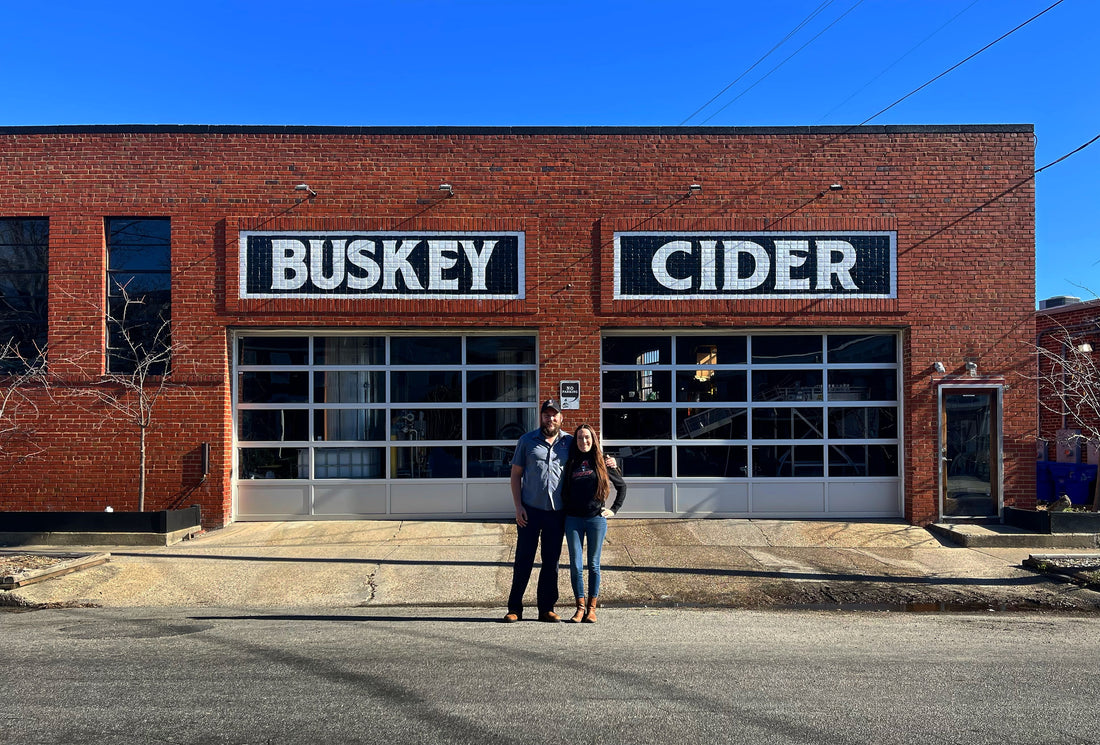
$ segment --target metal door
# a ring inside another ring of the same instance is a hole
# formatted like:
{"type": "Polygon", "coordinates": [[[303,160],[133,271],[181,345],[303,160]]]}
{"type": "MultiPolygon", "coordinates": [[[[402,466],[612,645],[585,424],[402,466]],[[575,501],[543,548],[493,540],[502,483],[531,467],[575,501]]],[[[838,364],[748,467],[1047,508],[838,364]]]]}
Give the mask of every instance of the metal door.
{"type": "Polygon", "coordinates": [[[994,517],[1000,515],[1002,501],[1001,484],[1001,391],[999,386],[980,387],[944,386],[940,388],[940,512],[942,517],[994,517]]]}

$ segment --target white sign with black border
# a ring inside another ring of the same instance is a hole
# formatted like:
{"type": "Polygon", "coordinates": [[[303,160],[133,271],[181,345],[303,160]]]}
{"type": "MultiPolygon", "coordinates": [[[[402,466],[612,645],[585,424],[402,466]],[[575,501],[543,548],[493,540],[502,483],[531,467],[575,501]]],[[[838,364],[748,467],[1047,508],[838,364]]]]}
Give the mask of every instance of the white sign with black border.
{"type": "Polygon", "coordinates": [[[563,410],[575,410],[580,408],[580,381],[574,380],[569,381],[560,381],[559,388],[561,405],[563,410]]]}

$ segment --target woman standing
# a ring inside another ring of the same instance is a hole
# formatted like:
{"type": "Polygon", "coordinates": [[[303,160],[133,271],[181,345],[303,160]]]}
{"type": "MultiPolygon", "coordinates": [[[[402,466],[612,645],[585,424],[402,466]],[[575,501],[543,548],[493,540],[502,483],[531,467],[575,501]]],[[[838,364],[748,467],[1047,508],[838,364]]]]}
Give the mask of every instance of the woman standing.
{"type": "Polygon", "coordinates": [[[601,579],[600,558],[607,527],[607,518],[613,516],[622,506],[626,493],[626,486],[618,468],[607,468],[598,436],[589,424],[581,424],[575,432],[564,471],[563,494],[566,539],[569,551],[571,584],[576,598],[576,611],[569,623],[595,623],[597,603],[601,579]],[[582,550],[586,539],[590,595],[586,601],[583,572],[584,568],[582,550]],[[611,484],[616,488],[615,502],[608,506],[611,484]]]}

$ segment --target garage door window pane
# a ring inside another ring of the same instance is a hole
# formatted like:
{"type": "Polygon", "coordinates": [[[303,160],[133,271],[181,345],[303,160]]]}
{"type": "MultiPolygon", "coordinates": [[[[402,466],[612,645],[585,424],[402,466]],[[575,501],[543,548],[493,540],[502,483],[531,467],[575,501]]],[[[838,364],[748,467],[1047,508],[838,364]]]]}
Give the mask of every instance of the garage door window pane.
{"type": "Polygon", "coordinates": [[[462,448],[455,446],[434,446],[432,447],[410,447],[395,448],[391,451],[394,466],[393,477],[400,479],[458,478],[462,476],[462,448]]]}
{"type": "Polygon", "coordinates": [[[823,374],[821,370],[758,370],[752,372],[753,401],[819,401],[823,399],[823,390],[822,386],[823,374]]]}
{"type": "Polygon", "coordinates": [[[648,408],[644,409],[609,409],[604,411],[604,439],[629,439],[633,440],[666,439],[671,438],[671,410],[662,408],[648,408]]]}
{"type": "Polygon", "coordinates": [[[742,402],[746,400],[747,392],[747,371],[711,370],[681,370],[676,373],[677,389],[677,402],[742,402]]]}
{"type": "Polygon", "coordinates": [[[241,403],[308,403],[309,391],[308,387],[309,375],[308,371],[246,371],[239,374],[239,399],[241,403]]]}
{"type": "Polygon", "coordinates": [[[682,408],[676,410],[677,422],[677,437],[681,439],[743,439],[747,437],[747,410],[730,408],[682,408]]]}
{"type": "Polygon", "coordinates": [[[239,440],[244,441],[309,441],[308,420],[308,410],[279,410],[243,410],[239,412],[239,440]]]}
{"type": "Polygon", "coordinates": [[[456,336],[445,337],[392,337],[391,342],[391,365],[418,365],[422,366],[455,365],[461,364],[461,338],[456,336]]]}
{"type": "Polygon", "coordinates": [[[679,477],[745,478],[747,473],[748,450],[746,446],[714,446],[680,445],[677,449],[677,473],[679,477]]]}
{"type": "Polygon", "coordinates": [[[792,407],[769,407],[753,409],[753,417],[752,438],[759,440],[820,439],[824,438],[824,414],[822,408],[792,407]]]}
{"type": "Polygon", "coordinates": [[[823,451],[822,446],[804,446],[776,445],[774,446],[756,446],[752,447],[753,467],[753,475],[763,477],[818,477],[824,475],[823,451]]]}

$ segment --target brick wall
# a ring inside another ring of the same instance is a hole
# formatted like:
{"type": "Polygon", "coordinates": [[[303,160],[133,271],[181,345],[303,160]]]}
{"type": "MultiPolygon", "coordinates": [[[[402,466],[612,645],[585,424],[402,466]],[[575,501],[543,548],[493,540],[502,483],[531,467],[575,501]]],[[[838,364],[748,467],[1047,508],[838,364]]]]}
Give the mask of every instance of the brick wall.
{"type": "MultiPolygon", "coordinates": [[[[542,397],[561,379],[581,379],[582,391],[597,392],[600,328],[822,328],[845,327],[903,329],[905,517],[924,524],[937,515],[936,360],[945,363],[948,377],[961,375],[966,359],[976,360],[981,375],[1005,379],[1005,503],[1027,505],[1034,499],[1035,387],[1026,375],[1034,333],[1034,136],[1027,126],[736,129],[430,129],[147,127],[0,129],[0,162],[6,179],[2,217],[50,217],[50,349],[55,372],[72,386],[103,371],[104,216],[152,216],[172,218],[173,339],[182,348],[173,365],[188,387],[171,391],[151,430],[147,509],[200,503],[208,525],[230,520],[231,451],[227,327],[532,328],[540,333],[542,397]],[[522,301],[269,301],[237,299],[237,232],[261,226],[265,229],[525,230],[528,297],[522,301]],[[865,300],[626,302],[611,299],[611,235],[624,230],[897,230],[897,300],[865,300]],[[211,475],[199,484],[197,447],[211,442],[211,475]],[[306,201],[292,187],[304,181],[319,195],[306,201]],[[444,199],[436,186],[453,183],[456,195],[444,199]],[[683,198],[690,183],[702,184],[702,193],[683,198]]],[[[31,460],[4,459],[0,510],[134,508],[136,504],[136,431],[105,420],[100,412],[42,401],[37,433],[47,452],[31,460]]],[[[597,397],[587,394],[570,421],[598,421],[597,397]]]]}

